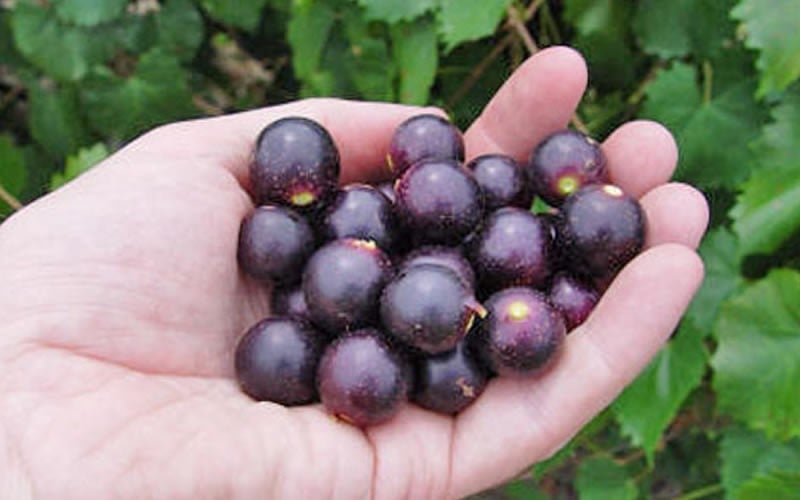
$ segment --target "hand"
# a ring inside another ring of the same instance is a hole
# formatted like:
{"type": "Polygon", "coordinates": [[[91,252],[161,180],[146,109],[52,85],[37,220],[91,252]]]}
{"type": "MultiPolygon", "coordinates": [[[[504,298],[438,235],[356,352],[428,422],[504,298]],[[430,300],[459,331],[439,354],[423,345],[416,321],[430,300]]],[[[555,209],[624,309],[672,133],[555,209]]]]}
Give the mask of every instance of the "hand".
{"type": "MultiPolygon", "coordinates": [[[[0,226],[0,472],[0,497],[73,498],[457,498],[493,486],[556,451],[635,377],[671,334],[703,277],[702,264],[694,251],[707,225],[707,208],[702,195],[687,185],[668,183],[678,156],[671,134],[657,124],[637,121],[619,128],[604,142],[613,181],[641,200],[650,222],[647,249],[620,273],[586,323],[568,337],[563,357],[552,371],[536,380],[495,379],[477,402],[455,419],[436,415],[409,405],[390,423],[363,431],[331,419],[319,406],[290,408],[250,401],[238,388],[232,375],[232,351],[242,331],[269,312],[267,291],[239,273],[235,257],[239,224],[252,207],[247,191],[247,159],[260,128],[283,115],[305,115],[329,128],[342,154],[343,182],[375,178],[394,126],[423,109],[413,107],[323,99],[311,100],[223,117],[168,125],[146,134],[74,182],[28,206],[0,226]]],[[[586,86],[586,69],[580,56],[565,47],[542,50],[517,70],[465,134],[468,157],[499,151],[523,160],[543,135],[566,126],[586,86]]]]}

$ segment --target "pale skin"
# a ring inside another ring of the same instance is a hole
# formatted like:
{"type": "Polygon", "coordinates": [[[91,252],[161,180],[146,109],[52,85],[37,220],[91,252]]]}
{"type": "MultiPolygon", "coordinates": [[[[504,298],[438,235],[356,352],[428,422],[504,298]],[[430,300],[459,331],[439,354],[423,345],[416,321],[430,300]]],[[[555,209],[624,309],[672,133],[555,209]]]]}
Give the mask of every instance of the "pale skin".
{"type": "MultiPolygon", "coordinates": [[[[660,124],[639,121],[623,125],[603,142],[613,181],[641,200],[649,221],[648,248],[618,275],[587,322],[569,335],[563,355],[551,371],[536,379],[495,379],[476,403],[454,419],[407,406],[392,422],[363,431],[331,418],[318,406],[286,408],[270,403],[255,403],[240,392],[233,377],[232,351],[243,330],[268,313],[266,288],[240,274],[235,258],[239,222],[253,207],[247,193],[247,158],[259,129],[281,116],[302,115],[316,119],[331,131],[342,155],[343,182],[376,179],[393,128],[421,108],[334,100],[308,100],[219,118],[172,124],[144,135],[76,181],[24,208],[0,227],[0,498],[156,498],[160,499],[251,498],[458,498],[497,485],[558,450],[634,378],[671,335],[702,279],[704,266],[694,251],[707,225],[708,210],[703,196],[690,186],[669,182],[678,156],[673,138],[660,124]]],[[[586,86],[587,72],[582,57],[568,48],[543,49],[518,69],[465,134],[468,158],[497,151],[523,160],[543,135],[566,126],[586,86]]]]}

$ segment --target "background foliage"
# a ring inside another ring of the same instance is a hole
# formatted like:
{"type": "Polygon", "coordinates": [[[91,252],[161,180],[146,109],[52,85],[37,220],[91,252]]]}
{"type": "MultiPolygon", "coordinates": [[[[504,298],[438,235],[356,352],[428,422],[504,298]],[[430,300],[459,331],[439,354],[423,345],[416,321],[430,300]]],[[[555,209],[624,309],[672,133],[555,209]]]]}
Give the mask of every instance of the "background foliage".
{"type": "Polygon", "coordinates": [[[582,498],[797,498],[800,485],[800,272],[800,13],[795,0],[401,0],[1,0],[0,5],[0,216],[71,180],[147,128],[176,119],[219,114],[318,94],[443,106],[460,126],[467,126],[506,77],[537,47],[566,43],[582,50],[590,62],[590,87],[573,123],[601,139],[626,119],[649,118],[663,122],[675,133],[682,151],[677,177],[705,191],[712,207],[712,226],[701,247],[709,277],[674,336],[642,375],[605,411],[554,457],[515,482],[480,496],[495,498],[577,497],[582,498]]]}

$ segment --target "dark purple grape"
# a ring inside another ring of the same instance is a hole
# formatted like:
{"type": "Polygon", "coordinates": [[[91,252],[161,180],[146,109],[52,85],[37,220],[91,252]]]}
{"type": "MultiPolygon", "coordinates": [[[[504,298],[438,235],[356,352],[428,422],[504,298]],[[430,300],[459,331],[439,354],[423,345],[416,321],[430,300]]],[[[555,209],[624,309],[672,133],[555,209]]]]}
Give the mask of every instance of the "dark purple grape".
{"type": "Polygon", "coordinates": [[[405,373],[407,369],[402,360],[386,341],[378,330],[369,328],[356,331],[335,340],[327,347],[320,362],[317,374],[317,384],[322,403],[328,412],[345,421],[361,427],[376,425],[391,419],[401,408],[407,399],[409,390],[405,373]]]}
{"type": "Polygon", "coordinates": [[[483,313],[483,309],[474,298],[472,290],[467,287],[455,272],[444,266],[433,264],[418,264],[396,274],[394,278],[386,285],[380,300],[380,311],[382,322],[388,332],[403,342],[428,354],[436,354],[453,349],[471,326],[476,313],[483,313]]]}
{"type": "Polygon", "coordinates": [[[260,204],[268,201],[287,205],[305,211],[317,208],[335,193],[338,183],[340,170],[339,153],[329,133],[318,123],[302,117],[287,117],[276,121],[264,128],[257,140],[253,161],[250,167],[250,176],[256,199],[260,204]]]}
{"type": "Polygon", "coordinates": [[[560,272],[554,277],[548,296],[550,303],[561,312],[564,318],[568,332],[572,330],[584,322],[591,312],[599,299],[599,294],[593,286],[579,279],[560,272]]]}
{"type": "Polygon", "coordinates": [[[415,364],[416,372],[416,386],[411,400],[423,408],[444,414],[454,414],[460,412],[476,400],[482,393],[488,382],[488,375],[480,363],[476,360],[467,343],[463,339],[454,350],[418,359],[415,364]]]}
{"type": "Polygon", "coordinates": [[[394,182],[388,181],[390,182],[382,182],[376,186],[379,191],[394,205],[396,201],[396,193],[394,189],[394,182]]]}
{"type": "Polygon", "coordinates": [[[440,245],[429,245],[419,247],[407,254],[399,266],[398,271],[401,272],[406,269],[421,264],[435,264],[447,267],[454,271],[471,290],[475,290],[475,274],[469,262],[463,255],[459,249],[440,245]]]}
{"type": "Polygon", "coordinates": [[[566,199],[562,208],[563,220],[562,228],[563,232],[562,237],[571,262],[570,267],[573,272],[598,278],[606,278],[615,274],[636,255],[640,252],[644,244],[646,228],[646,216],[638,201],[625,193],[617,186],[606,184],[586,186],[566,199]]]}
{"type": "Polygon", "coordinates": [[[551,273],[553,274],[562,269],[567,265],[565,254],[566,252],[563,242],[561,225],[563,224],[562,217],[560,211],[555,209],[552,211],[544,212],[536,214],[538,218],[542,221],[546,228],[546,232],[549,236],[549,247],[551,251],[550,256],[551,273]]]}
{"type": "Polygon", "coordinates": [[[313,322],[331,334],[338,335],[343,331],[356,329],[373,323],[377,316],[377,308],[382,289],[391,275],[391,261],[373,242],[347,238],[333,241],[325,245],[312,255],[305,268],[302,285],[305,299],[313,322]]]}
{"type": "Polygon", "coordinates": [[[260,321],[249,329],[240,340],[235,350],[235,370],[237,379],[243,391],[254,399],[261,401],[270,401],[284,405],[298,405],[310,403],[316,400],[315,375],[325,345],[324,336],[303,320],[274,317],[260,321]]]}
{"type": "Polygon", "coordinates": [[[506,206],[512,206],[529,209],[533,200],[532,192],[528,187],[523,170],[514,159],[508,156],[499,154],[486,154],[478,157],[467,163],[466,167],[473,172],[475,178],[484,193],[485,203],[488,212],[506,206]]]}
{"type": "Polygon", "coordinates": [[[486,301],[487,316],[481,324],[477,344],[479,353],[494,372],[502,376],[534,375],[542,371],[555,361],[563,346],[566,333],[566,327],[562,316],[554,307],[549,304],[542,293],[525,287],[514,287],[497,292],[486,301]]]}
{"type": "Polygon", "coordinates": [[[262,206],[257,208],[246,217],[240,228],[237,255],[240,266],[246,273],[259,279],[270,280],[281,285],[290,285],[298,281],[308,257],[314,250],[314,234],[305,218],[288,208],[277,206],[262,206]]]}
{"type": "Polygon", "coordinates": [[[560,206],[566,197],[575,192],[583,186],[607,182],[606,159],[598,143],[588,136],[574,130],[563,130],[546,137],[533,151],[526,170],[527,178],[536,193],[551,206],[560,206]]]}
{"type": "Polygon", "coordinates": [[[551,274],[551,259],[550,228],[542,219],[526,210],[513,207],[506,207],[493,212],[486,220],[483,227],[470,244],[469,256],[478,277],[479,287],[486,293],[491,293],[500,289],[515,286],[542,287],[551,274]]]}
{"type": "Polygon", "coordinates": [[[413,117],[400,124],[395,130],[393,134],[387,159],[390,168],[397,178],[410,166],[422,160],[454,160],[462,163],[464,159],[464,142],[460,130],[447,120],[436,115],[428,114],[422,114],[413,117]]]}
{"type": "Polygon", "coordinates": [[[306,319],[310,318],[310,314],[305,299],[301,285],[290,288],[278,288],[273,291],[271,301],[271,314],[279,316],[287,316],[306,319]]]}
{"type": "Polygon", "coordinates": [[[352,184],[342,189],[327,209],[321,225],[322,237],[326,240],[332,240],[344,238],[354,238],[373,241],[384,251],[389,252],[393,250],[397,232],[397,227],[392,204],[377,188],[364,184],[352,184]]]}
{"type": "Polygon", "coordinates": [[[471,173],[453,161],[435,160],[416,163],[404,173],[395,186],[397,198],[395,208],[401,223],[408,232],[413,235],[418,243],[457,244],[477,227],[484,213],[483,198],[480,188],[471,173]]]}

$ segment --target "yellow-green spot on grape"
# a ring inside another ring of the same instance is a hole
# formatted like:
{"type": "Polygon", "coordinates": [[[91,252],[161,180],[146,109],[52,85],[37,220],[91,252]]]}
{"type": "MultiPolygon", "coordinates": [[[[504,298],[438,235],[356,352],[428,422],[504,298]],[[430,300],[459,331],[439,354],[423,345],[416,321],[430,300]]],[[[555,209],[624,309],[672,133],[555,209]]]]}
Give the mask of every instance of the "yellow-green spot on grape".
{"type": "Polygon", "coordinates": [[[579,183],[577,179],[573,176],[565,176],[558,180],[557,184],[558,192],[567,195],[572,193],[578,189],[579,183]]]}
{"type": "Polygon", "coordinates": [[[308,191],[302,191],[292,195],[290,199],[291,203],[296,206],[306,206],[310,204],[314,201],[316,197],[312,192],[308,191]]]}
{"type": "Polygon", "coordinates": [[[507,314],[510,319],[514,321],[520,321],[529,317],[530,311],[529,307],[525,303],[521,301],[513,301],[507,308],[507,314]]]}

